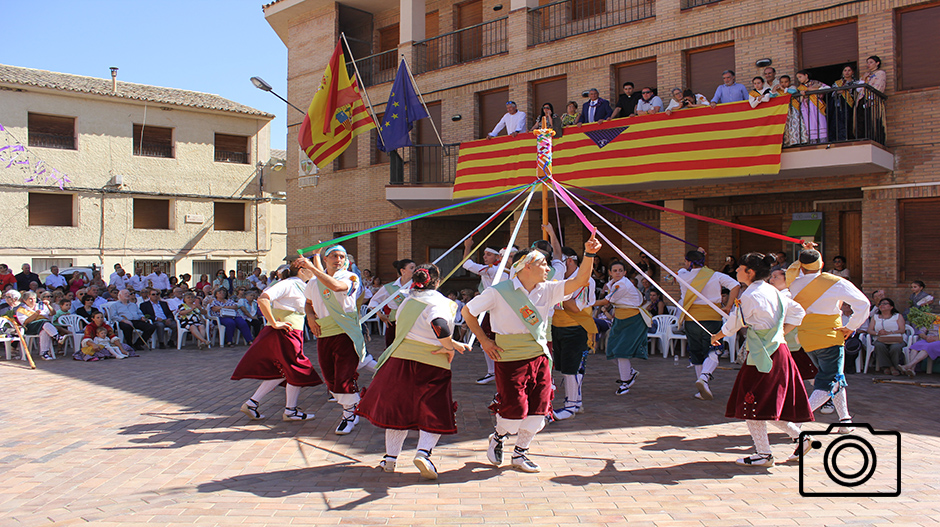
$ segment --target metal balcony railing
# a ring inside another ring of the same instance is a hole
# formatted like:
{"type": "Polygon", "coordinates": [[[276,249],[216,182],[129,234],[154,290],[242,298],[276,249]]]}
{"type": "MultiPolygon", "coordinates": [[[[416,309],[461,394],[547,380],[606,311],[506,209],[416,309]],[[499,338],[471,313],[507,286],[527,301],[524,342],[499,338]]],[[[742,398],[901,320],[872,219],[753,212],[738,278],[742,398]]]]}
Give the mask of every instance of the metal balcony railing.
{"type": "Polygon", "coordinates": [[[884,146],[886,141],[885,118],[886,95],[866,84],[851,84],[846,86],[807,91],[800,95],[794,95],[790,106],[784,138],[784,146],[799,146],[869,140],[884,146]]]}
{"type": "Polygon", "coordinates": [[[419,74],[478,59],[508,52],[508,17],[501,18],[414,43],[415,57],[415,73],[419,74]]]}
{"type": "Polygon", "coordinates": [[[245,152],[235,152],[219,150],[215,150],[215,154],[214,158],[216,162],[223,162],[243,164],[249,164],[249,153],[245,152]]]}
{"type": "Polygon", "coordinates": [[[705,5],[717,3],[722,0],[681,0],[680,5],[680,9],[683,10],[705,5]]]}
{"type": "Polygon", "coordinates": [[[141,144],[135,144],[134,149],[134,155],[141,156],[150,157],[173,158],[173,149],[172,144],[160,143],[145,143],[141,144]]]}
{"type": "Polygon", "coordinates": [[[402,172],[397,175],[393,169],[389,184],[398,185],[430,185],[453,184],[455,180],[460,143],[452,144],[432,144],[428,145],[422,144],[407,147],[409,155],[408,162],[404,164],[402,172]]]}
{"type": "MultiPolygon", "coordinates": [[[[367,87],[393,81],[396,74],[398,63],[398,49],[394,49],[364,57],[356,60],[355,65],[358,70],[360,75],[359,82],[360,87],[367,87]]],[[[346,63],[350,75],[356,72],[351,61],[346,63]]]]}
{"type": "Polygon", "coordinates": [[[529,46],[535,45],[622,24],[653,17],[655,16],[655,0],[562,0],[530,10],[528,14],[529,34],[529,46]]]}
{"type": "Polygon", "coordinates": [[[33,147],[38,147],[75,150],[75,137],[70,135],[62,135],[58,134],[42,133],[30,131],[28,134],[28,146],[33,147]]]}

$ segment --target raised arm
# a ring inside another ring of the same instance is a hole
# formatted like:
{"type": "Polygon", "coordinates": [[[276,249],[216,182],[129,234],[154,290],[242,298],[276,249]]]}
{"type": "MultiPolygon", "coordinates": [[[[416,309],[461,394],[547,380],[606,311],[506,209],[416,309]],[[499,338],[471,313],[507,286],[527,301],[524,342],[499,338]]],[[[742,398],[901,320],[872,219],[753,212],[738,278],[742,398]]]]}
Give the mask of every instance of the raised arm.
{"type": "Polygon", "coordinates": [[[588,286],[596,253],[603,246],[596,238],[596,233],[592,233],[591,237],[584,243],[585,253],[576,276],[565,281],[564,290],[564,296],[570,295],[579,289],[588,286]]]}

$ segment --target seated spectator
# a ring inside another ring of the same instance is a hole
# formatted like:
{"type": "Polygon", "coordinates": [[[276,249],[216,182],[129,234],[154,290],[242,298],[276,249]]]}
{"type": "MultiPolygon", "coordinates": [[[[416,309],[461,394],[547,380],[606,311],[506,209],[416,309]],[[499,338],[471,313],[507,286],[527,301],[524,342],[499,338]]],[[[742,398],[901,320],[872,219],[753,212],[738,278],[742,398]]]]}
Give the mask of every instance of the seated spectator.
{"type": "Polygon", "coordinates": [[[725,260],[725,264],[720,273],[730,276],[735,276],[736,270],[738,266],[736,259],[733,255],[728,255],[725,260]]]}
{"type": "Polygon", "coordinates": [[[64,290],[68,288],[68,281],[64,276],[60,275],[58,266],[53,266],[50,268],[51,274],[45,279],[45,285],[47,289],[53,290],[57,288],[61,288],[64,290]]]}
{"type": "Polygon", "coordinates": [[[241,270],[237,272],[237,278],[233,282],[233,288],[240,288],[247,289],[251,286],[247,278],[245,271],[241,270]]]}
{"type": "MultiPolygon", "coordinates": [[[[872,300],[871,304],[870,317],[873,317],[880,312],[878,305],[882,299],[886,297],[885,291],[881,289],[872,292],[872,300]]],[[[859,329],[867,332],[867,326],[859,329]]]]}
{"type": "Polygon", "coordinates": [[[261,267],[256,267],[253,271],[251,275],[247,278],[250,285],[255,288],[260,289],[261,278],[264,276],[261,267]]]}
{"type": "Polygon", "coordinates": [[[760,103],[769,101],[774,95],[771,88],[765,86],[765,83],[763,77],[757,76],[752,79],[753,88],[749,93],[749,103],[752,108],[756,108],[760,103]]]}
{"type": "Polygon", "coordinates": [[[876,355],[876,368],[886,374],[895,376],[899,375],[900,359],[904,346],[904,336],[906,325],[904,317],[898,312],[893,301],[888,298],[884,298],[878,304],[879,313],[872,317],[868,328],[868,332],[872,339],[876,355]]]}
{"type": "MultiPolygon", "coordinates": [[[[75,313],[89,321],[93,314],[100,311],[99,309],[94,306],[95,297],[87,294],[83,294],[80,301],[78,301],[80,305],[75,309],[74,313],[75,313]]],[[[75,305],[75,301],[73,301],[73,308],[75,305]]]]}
{"type": "Polygon", "coordinates": [[[910,305],[911,306],[905,310],[905,314],[909,313],[910,307],[919,307],[928,306],[932,307],[934,301],[934,297],[928,294],[925,290],[925,282],[918,280],[914,280],[910,286],[912,293],[910,297],[910,305]]]}
{"type": "Polygon", "coordinates": [[[491,132],[485,137],[488,139],[495,137],[505,128],[508,135],[515,137],[521,132],[525,132],[526,120],[526,113],[518,110],[515,101],[508,101],[506,104],[507,111],[491,132]]]}
{"type": "Polygon", "coordinates": [[[649,299],[644,306],[649,312],[651,316],[664,315],[669,314],[665,303],[662,299],[660,292],[655,289],[651,289],[648,293],[649,299]]]}
{"type": "Polygon", "coordinates": [[[785,268],[789,267],[789,262],[787,261],[786,254],[782,252],[774,253],[775,259],[774,266],[779,266],[785,268]]]}
{"type": "Polygon", "coordinates": [[[29,283],[29,288],[28,290],[33,292],[39,294],[40,286],[40,282],[36,281],[33,281],[29,283]]]}
{"type": "Polygon", "coordinates": [[[211,285],[207,274],[202,274],[199,280],[195,286],[195,290],[199,291],[203,290],[207,285],[211,285]]]}
{"type": "Polygon", "coordinates": [[[17,281],[15,275],[11,271],[8,265],[0,263],[0,290],[5,290],[8,285],[16,286],[17,281]]]}
{"type": "Polygon", "coordinates": [[[210,347],[204,315],[201,305],[196,305],[196,296],[193,292],[188,292],[183,295],[183,303],[175,310],[175,315],[181,328],[189,331],[197,341],[197,346],[199,350],[210,347]]]}
{"type": "Polygon", "coordinates": [[[168,279],[170,287],[166,289],[171,291],[171,290],[179,286],[179,281],[177,277],[175,276],[171,276],[167,275],[170,277],[168,279]]]}
{"type": "MultiPolygon", "coordinates": [[[[275,270],[270,272],[268,280],[268,287],[272,286],[279,281],[279,270],[275,270]]],[[[283,265],[280,267],[284,267],[283,265]]]]}
{"type": "Polygon", "coordinates": [[[667,109],[666,114],[671,115],[672,111],[691,108],[704,107],[709,105],[709,100],[703,95],[694,93],[691,89],[687,89],[682,92],[681,102],[680,105],[671,109],[667,109]]]}
{"type": "MultiPolygon", "coordinates": [[[[84,331],[81,348],[73,354],[73,359],[85,361],[95,361],[113,356],[110,351],[103,349],[95,349],[92,346],[96,339],[101,338],[105,339],[110,345],[120,350],[124,353],[125,348],[121,347],[120,339],[114,333],[112,328],[107,324],[103,313],[99,312],[95,312],[94,316],[90,319],[84,331]],[[99,329],[104,329],[103,337],[99,337],[99,329]]],[[[137,356],[132,350],[127,356],[137,356]]]]}
{"type": "Polygon", "coordinates": [[[599,97],[599,91],[595,88],[589,89],[589,101],[582,106],[581,121],[578,125],[579,127],[583,123],[603,122],[610,119],[613,113],[608,101],[599,97]]]}
{"type": "Polygon", "coordinates": [[[210,314],[219,317],[221,324],[225,327],[224,340],[226,346],[233,346],[236,328],[249,345],[253,339],[250,326],[239,314],[237,304],[228,298],[228,291],[224,288],[214,291],[215,299],[207,305],[210,314]]]}
{"type": "Polygon", "coordinates": [[[267,275],[262,275],[259,277],[257,289],[261,291],[264,291],[268,286],[268,279],[267,275]]]}
{"type": "Polygon", "coordinates": [[[652,87],[644,87],[641,92],[641,99],[637,104],[635,111],[636,115],[653,115],[663,110],[663,103],[660,97],[654,95],[652,87]]]}
{"type": "Polygon", "coordinates": [[[113,331],[105,326],[98,326],[96,329],[96,337],[86,344],[82,346],[81,351],[84,355],[90,355],[95,356],[99,353],[107,353],[117,359],[123,359],[127,357],[119,348],[121,342],[108,334],[113,335],[113,331]],[[116,342],[111,341],[116,339],[116,342]]]}
{"type": "Polygon", "coordinates": [[[919,339],[910,346],[910,351],[915,352],[906,365],[900,367],[901,372],[911,377],[914,377],[914,370],[921,361],[928,357],[935,361],[940,359],[940,332],[940,317],[935,317],[933,324],[926,328],[919,328],[918,333],[919,339]]]}
{"type": "Polygon", "coordinates": [[[205,298],[210,299],[214,297],[214,292],[215,288],[210,285],[206,285],[201,291],[203,298],[205,298]]]}
{"type": "Polygon", "coordinates": [[[636,107],[641,98],[639,93],[636,93],[634,83],[628,81],[623,84],[623,93],[619,95],[616,107],[613,110],[611,118],[628,117],[635,115],[636,107]]]}
{"type": "Polygon", "coordinates": [[[127,290],[119,291],[118,301],[109,306],[112,318],[118,322],[124,335],[126,344],[137,350],[143,349],[144,343],[148,342],[156,329],[156,326],[149,321],[145,319],[144,314],[138,305],[131,300],[130,292],[127,290]],[[134,341],[134,329],[140,330],[142,334],[143,343],[134,341]]]}
{"type": "Polygon", "coordinates": [[[719,86],[710,102],[710,106],[714,108],[718,104],[722,104],[734,102],[745,101],[749,99],[748,90],[742,85],[735,82],[735,73],[731,70],[725,70],[722,75],[723,84],[719,86]]]}
{"type": "Polygon", "coordinates": [[[183,302],[183,289],[180,287],[174,287],[169,296],[165,300],[167,305],[174,314],[183,302]]]}
{"type": "Polygon", "coordinates": [[[555,131],[554,138],[559,138],[563,136],[563,126],[560,118],[554,114],[553,104],[547,102],[542,105],[542,110],[540,115],[536,117],[536,121],[532,127],[532,131],[542,128],[543,116],[546,127],[555,131]]]}
{"type": "Polygon", "coordinates": [[[146,277],[146,280],[150,282],[150,287],[162,292],[171,289],[169,278],[159,267],[154,267],[152,273],[146,277]]]}
{"type": "Polygon", "coordinates": [[[62,324],[60,322],[61,317],[72,314],[71,307],[71,301],[67,299],[63,298],[57,304],[58,308],[54,315],[52,319],[53,324],[58,328],[63,328],[66,327],[62,324]]]}
{"type": "Polygon", "coordinates": [[[3,303],[0,307],[0,316],[4,316],[11,312],[15,312],[15,309],[21,304],[21,294],[13,288],[3,293],[3,303]]]}
{"type": "Polygon", "coordinates": [[[85,293],[78,294],[85,286],[85,281],[82,274],[79,272],[73,272],[68,282],[69,284],[69,291],[70,291],[80,297],[85,293]]]}
{"type": "Polygon", "coordinates": [[[25,262],[22,266],[22,272],[16,275],[15,276],[18,291],[26,291],[30,289],[30,282],[42,283],[39,276],[31,271],[31,265],[25,262]]]}
{"type": "Polygon", "coordinates": [[[259,310],[257,302],[258,294],[255,290],[249,290],[241,297],[237,301],[241,315],[250,325],[255,336],[259,333],[265,323],[265,319],[259,310]]]}
{"type": "Polygon", "coordinates": [[[30,290],[21,295],[22,302],[14,311],[16,319],[23,328],[25,335],[39,335],[41,359],[46,360],[54,359],[54,346],[63,341],[58,331],[52,323],[52,315],[43,314],[43,309],[39,304],[36,294],[30,290]]]}
{"type": "Polygon", "coordinates": [[[98,287],[94,285],[90,285],[86,290],[86,294],[93,297],[93,306],[98,309],[107,304],[107,300],[99,296],[99,291],[98,287]]]}
{"type": "Polygon", "coordinates": [[[566,113],[561,117],[561,121],[563,126],[570,126],[578,124],[580,121],[580,115],[578,111],[578,106],[577,102],[573,101],[569,101],[566,106],[566,113]]]}
{"type": "Polygon", "coordinates": [[[763,77],[766,86],[770,88],[773,91],[775,91],[779,85],[779,81],[776,77],[776,72],[775,68],[769,66],[764,68],[763,73],[763,77]]]}
{"type": "Polygon", "coordinates": [[[235,291],[237,287],[236,282],[237,278],[235,270],[230,270],[227,279],[228,286],[227,288],[230,294],[230,295],[234,295],[235,291]]]}
{"type": "Polygon", "coordinates": [[[99,291],[104,291],[107,287],[107,285],[102,278],[100,272],[95,270],[92,274],[92,278],[89,285],[93,285],[97,287],[99,291]]]}
{"type": "Polygon", "coordinates": [[[139,306],[142,312],[156,328],[156,333],[160,349],[166,349],[167,338],[165,330],[170,330],[171,334],[170,338],[172,342],[175,337],[176,331],[176,326],[172,311],[169,307],[166,302],[161,299],[159,291],[152,289],[148,293],[148,300],[146,300],[139,306]]]}
{"type": "Polygon", "coordinates": [[[833,258],[833,267],[829,271],[829,273],[846,279],[850,279],[850,275],[849,271],[846,267],[846,260],[844,256],[838,255],[833,258]]]}
{"type": "Polygon", "coordinates": [[[178,285],[185,291],[189,290],[192,277],[189,273],[183,273],[179,278],[178,285]]]}

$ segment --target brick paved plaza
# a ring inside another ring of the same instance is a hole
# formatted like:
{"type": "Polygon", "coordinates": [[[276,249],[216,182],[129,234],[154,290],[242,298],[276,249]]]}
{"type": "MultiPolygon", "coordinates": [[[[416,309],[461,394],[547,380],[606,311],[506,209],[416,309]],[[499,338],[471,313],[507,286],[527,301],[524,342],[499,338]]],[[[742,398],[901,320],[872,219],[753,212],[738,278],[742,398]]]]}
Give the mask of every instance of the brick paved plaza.
{"type": "MultiPolygon", "coordinates": [[[[374,469],[384,451],[384,433],[365,421],[348,437],[332,434],[341,414],[322,386],[302,391],[300,406],[316,413],[316,420],[302,424],[280,422],[284,391],[278,389],[261,404],[269,419],[253,423],[236,410],[256,387],[255,381],[230,381],[229,376],[245,348],[144,352],[142,358],[96,363],[42,362],[31,372],[18,361],[0,363],[5,401],[0,412],[0,478],[0,525],[131,525],[341,524],[352,525],[659,525],[937,525],[940,521],[940,389],[873,383],[870,375],[850,375],[849,407],[858,420],[902,433],[903,485],[900,498],[802,498],[798,492],[798,466],[794,464],[765,469],[738,468],[732,461],[753,448],[744,423],[724,418],[724,404],[735,373],[723,362],[714,382],[715,402],[693,401],[692,373],[659,356],[639,365],[640,379],[628,396],[614,396],[616,369],[598,356],[589,357],[585,414],[549,425],[535,440],[532,451],[543,472],[530,475],[486,464],[485,439],[492,429],[487,405],[493,388],[472,382],[484,369],[481,352],[456,359],[454,388],[460,433],[443,439],[432,456],[442,474],[436,482],[423,481],[411,462],[417,435],[411,434],[399,462],[399,473],[386,474],[374,469]]],[[[785,459],[792,449],[781,434],[772,433],[775,456],[785,459]]],[[[834,416],[822,416],[812,429],[824,429],[834,416]]],[[[917,377],[926,382],[940,382],[940,375],[917,377]]]]}

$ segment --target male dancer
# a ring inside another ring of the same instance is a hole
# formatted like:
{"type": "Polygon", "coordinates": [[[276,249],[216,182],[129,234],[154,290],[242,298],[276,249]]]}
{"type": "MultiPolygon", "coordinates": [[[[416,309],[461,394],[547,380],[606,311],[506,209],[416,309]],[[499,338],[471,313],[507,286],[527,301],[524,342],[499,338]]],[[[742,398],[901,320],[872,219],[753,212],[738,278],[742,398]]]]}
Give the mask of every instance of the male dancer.
{"type": "Polygon", "coordinates": [[[498,393],[495,409],[497,413],[495,432],[490,438],[487,456],[490,462],[497,466],[503,461],[503,440],[511,433],[518,433],[512,460],[512,467],[525,472],[540,472],[540,467],[526,456],[529,445],[536,434],[544,425],[546,416],[551,409],[552,385],[547,338],[549,319],[555,305],[582,288],[588,286],[594,260],[601,244],[593,234],[585,244],[584,259],[576,277],[562,281],[546,281],[550,270],[545,253],[536,249],[519,250],[513,260],[514,278],[491,287],[469,302],[461,311],[470,329],[479,340],[485,353],[496,361],[495,378],[498,393]],[[486,336],[475,317],[484,312],[490,312],[493,329],[496,334],[495,342],[486,336]]]}
{"type": "MultiPolygon", "coordinates": [[[[562,373],[564,379],[565,395],[563,408],[554,412],[555,419],[567,419],[582,411],[582,401],[581,388],[584,376],[583,359],[592,346],[592,340],[598,331],[590,310],[596,300],[595,283],[591,277],[588,286],[578,290],[573,297],[556,306],[551,320],[552,350],[556,369],[562,373]]],[[[564,279],[574,279],[579,273],[577,253],[571,247],[563,247],[561,251],[566,268],[564,279]]]]}
{"type": "MultiPolygon", "coordinates": [[[[471,237],[464,241],[463,268],[472,273],[479,275],[481,279],[479,287],[480,292],[492,286],[501,258],[500,252],[488,246],[484,251],[482,264],[474,262],[470,257],[474,242],[471,237]]],[[[487,384],[493,381],[495,377],[494,368],[494,362],[488,355],[485,356],[487,367],[487,373],[475,382],[480,385],[487,384]]],[[[489,315],[485,315],[481,325],[485,333],[491,340],[495,338],[490,325],[489,315]]],[[[500,280],[506,280],[509,272],[505,270],[500,280]]]]}

